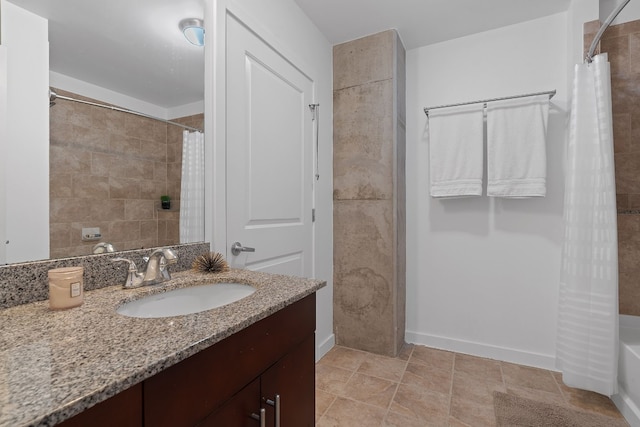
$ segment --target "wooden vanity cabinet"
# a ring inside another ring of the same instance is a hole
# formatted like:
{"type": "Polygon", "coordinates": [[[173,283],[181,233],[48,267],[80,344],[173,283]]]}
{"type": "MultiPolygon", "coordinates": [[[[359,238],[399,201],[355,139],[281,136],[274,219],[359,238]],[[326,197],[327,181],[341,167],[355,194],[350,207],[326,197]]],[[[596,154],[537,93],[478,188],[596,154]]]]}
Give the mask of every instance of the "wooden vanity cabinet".
{"type": "Polygon", "coordinates": [[[315,294],[312,294],[214,345],[163,371],[143,383],[145,425],[156,427],[163,426],[172,427],[202,425],[214,425],[227,427],[242,426],[260,426],[259,422],[251,418],[251,413],[259,414],[261,407],[265,408],[267,425],[276,426],[272,422],[275,418],[274,409],[262,399],[275,399],[276,393],[281,395],[281,426],[302,427],[314,425],[315,415],[315,294]],[[250,411],[245,410],[243,396],[253,395],[254,402],[250,411]],[[227,418],[241,413],[245,414],[233,423],[227,418]],[[251,391],[257,381],[259,391],[257,398],[251,391]],[[215,417],[223,417],[221,422],[215,417]]]}
{"type": "Polygon", "coordinates": [[[183,426],[260,427],[260,421],[252,418],[251,414],[259,415],[261,407],[265,409],[265,426],[275,427],[275,408],[267,402],[280,395],[280,427],[313,427],[315,418],[315,294],[311,294],[214,345],[192,356],[115,396],[62,423],[63,427],[88,426],[119,426],[178,427],[183,426]]]}
{"type": "Polygon", "coordinates": [[[142,384],[137,384],[94,406],[59,424],[60,427],[111,427],[115,426],[122,427],[139,427],[143,425],[142,394],[142,384]]]}

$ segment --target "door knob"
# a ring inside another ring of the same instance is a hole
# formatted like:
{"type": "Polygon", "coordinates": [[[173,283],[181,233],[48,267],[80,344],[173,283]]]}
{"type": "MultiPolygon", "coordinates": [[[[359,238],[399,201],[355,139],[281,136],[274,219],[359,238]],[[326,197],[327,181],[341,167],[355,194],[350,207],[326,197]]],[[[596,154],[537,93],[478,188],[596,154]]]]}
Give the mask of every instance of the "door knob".
{"type": "Polygon", "coordinates": [[[245,247],[239,242],[234,242],[231,247],[231,251],[233,255],[237,256],[238,255],[242,252],[255,252],[255,248],[249,247],[245,247]]]}

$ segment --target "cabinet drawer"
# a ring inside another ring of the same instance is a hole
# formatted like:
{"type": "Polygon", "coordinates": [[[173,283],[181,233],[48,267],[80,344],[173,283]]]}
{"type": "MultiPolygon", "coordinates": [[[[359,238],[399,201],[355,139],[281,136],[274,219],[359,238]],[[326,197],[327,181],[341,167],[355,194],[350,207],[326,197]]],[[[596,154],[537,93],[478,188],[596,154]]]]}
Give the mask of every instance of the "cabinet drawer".
{"type": "Polygon", "coordinates": [[[154,426],[192,426],[204,418],[278,360],[297,346],[315,331],[315,294],[312,294],[210,347],[167,369],[144,382],[144,413],[145,425],[154,426]]]}

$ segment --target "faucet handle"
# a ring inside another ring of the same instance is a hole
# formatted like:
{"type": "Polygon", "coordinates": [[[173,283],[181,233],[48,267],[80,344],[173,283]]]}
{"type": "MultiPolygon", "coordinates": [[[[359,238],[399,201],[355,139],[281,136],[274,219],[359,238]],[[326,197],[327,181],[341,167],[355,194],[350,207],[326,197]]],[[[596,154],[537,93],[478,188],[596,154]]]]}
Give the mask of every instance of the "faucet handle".
{"type": "Polygon", "coordinates": [[[128,262],[129,264],[129,271],[137,271],[137,267],[134,261],[125,258],[117,257],[112,259],[111,258],[111,262],[128,262]]]}

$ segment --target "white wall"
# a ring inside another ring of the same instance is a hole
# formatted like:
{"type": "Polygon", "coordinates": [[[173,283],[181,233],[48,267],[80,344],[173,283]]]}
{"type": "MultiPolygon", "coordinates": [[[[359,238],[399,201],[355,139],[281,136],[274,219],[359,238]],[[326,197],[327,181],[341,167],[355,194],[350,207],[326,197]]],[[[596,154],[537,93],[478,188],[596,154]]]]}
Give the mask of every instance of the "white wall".
{"type": "Polygon", "coordinates": [[[4,207],[6,204],[6,151],[7,131],[6,127],[7,107],[7,48],[0,43],[0,265],[6,264],[6,211],[4,207]]]}
{"type": "Polygon", "coordinates": [[[407,341],[472,354],[553,369],[555,354],[555,332],[562,233],[563,189],[563,157],[566,140],[568,86],[567,49],[570,30],[568,13],[548,17],[408,51],[407,62],[407,341]],[[482,197],[450,200],[431,199],[428,190],[429,182],[428,147],[425,133],[427,120],[422,107],[557,89],[550,112],[547,146],[547,197],[538,199],[512,200],[482,197]]]}
{"type": "MultiPolygon", "coordinates": [[[[640,18],[640,1],[636,0],[631,0],[624,8],[613,22],[612,25],[616,25],[636,20],[640,18]]],[[[609,15],[618,5],[622,4],[623,0],[600,0],[600,19],[603,23],[609,15]]]]}
{"type": "Polygon", "coordinates": [[[50,71],[49,76],[51,87],[72,92],[76,94],[91,98],[101,103],[113,104],[119,107],[139,112],[159,118],[167,120],[203,113],[204,109],[204,101],[200,101],[193,103],[171,108],[167,108],[163,107],[99,86],[52,71],[50,71]]]}
{"type": "Polygon", "coordinates": [[[334,345],[333,325],[333,266],[332,145],[332,47],[322,34],[292,0],[206,0],[205,5],[207,43],[213,42],[214,48],[205,55],[205,109],[214,113],[205,117],[205,128],[215,130],[208,135],[213,138],[214,149],[207,154],[207,161],[213,164],[213,176],[206,176],[207,182],[214,182],[214,187],[210,190],[207,211],[215,214],[207,222],[208,235],[215,247],[226,242],[225,205],[220,195],[224,194],[226,185],[224,179],[226,167],[234,167],[225,163],[225,78],[225,13],[230,12],[314,80],[315,102],[320,104],[320,150],[319,154],[320,180],[316,182],[315,195],[316,219],[314,233],[314,277],[327,281],[327,286],[317,293],[316,358],[320,357],[334,345]]]}
{"type": "Polygon", "coordinates": [[[6,48],[7,60],[7,83],[6,116],[0,119],[5,125],[5,136],[0,141],[0,154],[4,158],[6,179],[10,181],[10,185],[6,185],[4,203],[0,209],[5,209],[6,233],[0,242],[10,241],[6,246],[6,263],[49,258],[49,181],[48,70],[49,66],[48,21],[3,0],[0,5],[2,12],[1,17],[2,45],[6,48]],[[12,179],[12,177],[25,176],[25,170],[29,179],[12,179]]]}

